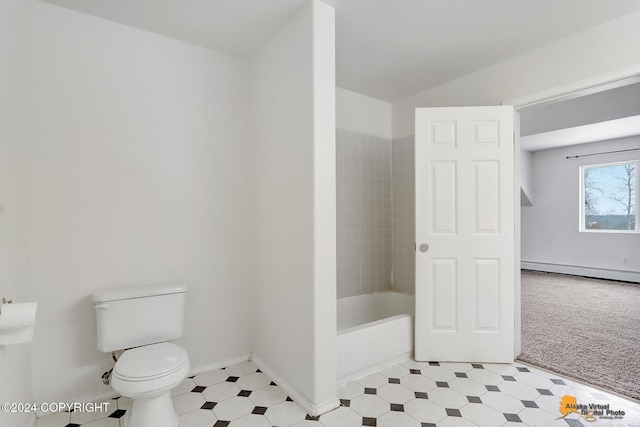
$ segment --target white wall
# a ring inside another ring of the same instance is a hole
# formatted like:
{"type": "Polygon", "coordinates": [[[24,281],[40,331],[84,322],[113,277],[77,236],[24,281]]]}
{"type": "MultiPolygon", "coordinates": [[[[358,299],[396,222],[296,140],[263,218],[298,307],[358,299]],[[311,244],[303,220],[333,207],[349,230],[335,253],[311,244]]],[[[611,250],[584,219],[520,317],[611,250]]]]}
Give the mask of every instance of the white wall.
{"type": "Polygon", "coordinates": [[[107,390],[99,376],[112,366],[109,356],[96,350],[95,316],[89,295],[98,288],[175,281],[188,285],[185,335],[180,341],[189,353],[193,368],[249,353],[251,318],[247,261],[249,168],[248,163],[250,78],[249,63],[216,52],[40,2],[31,3],[29,193],[29,236],[32,297],[39,302],[39,322],[33,346],[34,392],[37,401],[57,401],[107,390]]]}
{"type": "Polygon", "coordinates": [[[335,20],[335,9],[319,0],[312,0],[313,65],[312,69],[313,77],[313,221],[313,324],[314,328],[313,357],[313,386],[310,400],[314,407],[311,414],[317,415],[338,407],[337,388],[337,251],[336,234],[337,230],[336,205],[336,96],[334,91],[336,87],[335,20]]]}
{"type": "Polygon", "coordinates": [[[431,89],[393,103],[393,138],[414,134],[414,107],[481,105],[496,105],[508,100],[521,97],[639,64],[637,39],[640,39],[640,11],[638,11],[570,36],[537,49],[501,62],[431,89]]]}
{"type": "MultiPolygon", "coordinates": [[[[27,203],[26,171],[27,113],[27,49],[28,45],[27,24],[28,14],[27,3],[23,0],[8,0],[0,2],[0,297],[11,298],[16,302],[29,301],[26,207],[27,203]]],[[[21,344],[12,346],[0,347],[0,402],[29,402],[33,400],[31,377],[31,344],[21,344]]],[[[0,425],[25,426],[29,419],[29,414],[16,414],[0,412],[0,425]]]]}
{"type": "Polygon", "coordinates": [[[535,269],[618,279],[640,281],[640,234],[579,232],[579,167],[585,165],[638,159],[637,153],[621,153],[571,159],[565,157],[585,154],[628,149],[640,146],[640,137],[628,138],[540,151],[532,153],[532,174],[535,197],[532,207],[523,206],[521,211],[522,217],[522,254],[523,266],[535,269]],[[628,257],[628,265],[623,264],[624,257],[628,257]]]}
{"type": "Polygon", "coordinates": [[[335,350],[336,328],[335,300],[336,296],[335,195],[335,131],[334,20],[333,9],[317,1],[313,0],[288,22],[253,61],[253,142],[255,193],[253,209],[254,227],[250,240],[254,278],[253,298],[254,324],[252,340],[255,360],[275,374],[292,389],[300,393],[309,411],[316,412],[336,405],[336,359],[335,350]]]}
{"type": "Polygon", "coordinates": [[[521,204],[530,206],[534,200],[532,169],[532,153],[524,150],[520,150],[520,177],[521,199],[521,204]]]}
{"type": "Polygon", "coordinates": [[[388,139],[392,138],[391,116],[392,117],[391,103],[344,89],[340,88],[336,88],[336,127],[340,129],[388,139]]]}

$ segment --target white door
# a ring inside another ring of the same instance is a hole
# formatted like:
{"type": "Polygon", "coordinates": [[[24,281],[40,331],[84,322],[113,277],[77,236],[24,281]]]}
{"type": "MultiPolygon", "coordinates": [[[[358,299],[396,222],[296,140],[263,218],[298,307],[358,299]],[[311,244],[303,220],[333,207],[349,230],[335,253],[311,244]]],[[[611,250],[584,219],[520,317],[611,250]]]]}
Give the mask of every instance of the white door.
{"type": "Polygon", "coordinates": [[[416,108],[415,156],[416,166],[416,272],[415,359],[424,361],[513,362],[514,353],[514,153],[513,107],[416,108]]]}

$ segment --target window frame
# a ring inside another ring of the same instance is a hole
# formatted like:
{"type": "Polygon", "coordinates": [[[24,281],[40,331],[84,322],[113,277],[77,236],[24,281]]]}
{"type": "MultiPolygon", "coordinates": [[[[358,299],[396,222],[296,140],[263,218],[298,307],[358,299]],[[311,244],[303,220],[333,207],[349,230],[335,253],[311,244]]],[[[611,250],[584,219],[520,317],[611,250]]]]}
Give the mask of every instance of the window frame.
{"type": "Polygon", "coordinates": [[[638,190],[640,187],[640,158],[621,161],[587,164],[579,166],[579,232],[592,233],[636,234],[640,234],[640,193],[638,190]],[[586,228],[585,204],[585,192],[584,177],[585,169],[625,165],[635,163],[635,230],[594,229],[590,229],[586,228]]]}

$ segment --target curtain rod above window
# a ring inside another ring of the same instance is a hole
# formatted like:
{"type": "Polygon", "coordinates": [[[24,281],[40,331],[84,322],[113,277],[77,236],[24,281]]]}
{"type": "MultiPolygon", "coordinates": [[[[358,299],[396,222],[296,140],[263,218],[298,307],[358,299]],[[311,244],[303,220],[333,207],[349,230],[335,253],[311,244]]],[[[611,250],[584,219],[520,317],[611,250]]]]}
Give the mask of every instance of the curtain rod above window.
{"type": "Polygon", "coordinates": [[[633,149],[628,149],[612,151],[596,153],[581,155],[571,156],[567,156],[566,159],[578,158],[583,157],[593,156],[600,155],[617,153],[635,151],[639,151],[640,149],[640,148],[631,148],[633,149]]]}

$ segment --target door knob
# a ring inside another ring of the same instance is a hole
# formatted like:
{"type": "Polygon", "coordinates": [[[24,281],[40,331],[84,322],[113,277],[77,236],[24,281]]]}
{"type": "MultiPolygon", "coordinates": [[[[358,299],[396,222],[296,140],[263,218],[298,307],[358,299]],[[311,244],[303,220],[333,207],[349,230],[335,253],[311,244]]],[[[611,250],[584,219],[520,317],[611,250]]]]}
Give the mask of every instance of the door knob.
{"type": "Polygon", "coordinates": [[[425,243],[424,243],[419,246],[419,250],[424,253],[425,251],[426,253],[429,249],[429,245],[425,243]]]}

